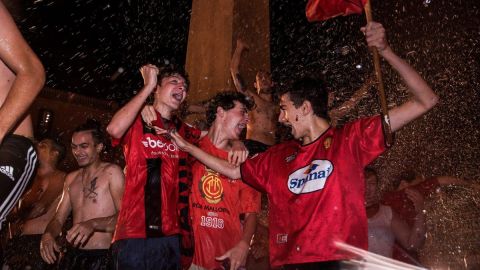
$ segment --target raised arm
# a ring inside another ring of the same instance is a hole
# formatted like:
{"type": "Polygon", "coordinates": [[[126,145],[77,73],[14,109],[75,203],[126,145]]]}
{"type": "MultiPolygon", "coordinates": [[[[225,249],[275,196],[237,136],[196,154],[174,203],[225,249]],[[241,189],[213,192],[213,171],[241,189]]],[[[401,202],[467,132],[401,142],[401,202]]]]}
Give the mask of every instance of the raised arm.
{"type": "Polygon", "coordinates": [[[361,29],[366,35],[367,42],[370,47],[376,47],[382,56],[397,72],[406,84],[412,96],[408,101],[401,105],[390,109],[388,113],[389,114],[392,131],[396,131],[415,119],[426,113],[438,103],[438,97],[429,86],[423,78],[419,75],[417,71],[410,66],[407,62],[396,55],[388,44],[386,39],[385,30],[381,24],[375,22],[371,22],[361,29]]]}
{"type": "Polygon", "coordinates": [[[240,92],[245,93],[246,89],[246,86],[240,74],[239,69],[241,59],[242,55],[245,50],[248,50],[248,46],[240,39],[237,40],[237,41],[235,50],[232,56],[230,67],[231,74],[236,90],[240,92]]]}
{"type": "Polygon", "coordinates": [[[157,67],[149,64],[141,67],[140,71],[144,80],[144,85],[134,97],[118,111],[117,111],[108,125],[106,130],[113,138],[120,139],[125,133],[132,124],[140,111],[143,107],[145,102],[149,96],[155,89],[157,85],[157,76],[159,71],[157,67]]]}
{"type": "Polygon", "coordinates": [[[367,79],[363,85],[358,89],[355,92],[350,98],[350,99],[346,101],[339,106],[333,109],[328,112],[332,125],[336,126],[339,120],[351,111],[367,94],[369,89],[375,81],[374,76],[372,75],[367,78],[367,79]]]}
{"type": "MultiPolygon", "coordinates": [[[[3,3],[0,2],[0,59],[15,75],[13,83],[8,93],[0,93],[0,98],[5,97],[3,104],[0,108],[0,144],[8,132],[13,130],[15,126],[24,115],[43,86],[45,81],[45,74],[44,69],[40,61],[21,35],[14,22],[3,3]]],[[[1,92],[5,89],[0,89],[1,92]]]]}

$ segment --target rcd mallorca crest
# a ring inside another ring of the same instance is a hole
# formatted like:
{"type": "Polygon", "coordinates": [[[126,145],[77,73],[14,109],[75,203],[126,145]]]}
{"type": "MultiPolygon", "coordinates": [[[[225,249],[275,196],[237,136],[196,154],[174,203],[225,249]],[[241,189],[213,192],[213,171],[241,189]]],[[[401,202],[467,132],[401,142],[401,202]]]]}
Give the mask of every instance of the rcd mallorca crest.
{"type": "Polygon", "coordinates": [[[206,172],[199,183],[198,187],[202,195],[207,201],[209,203],[214,204],[218,203],[222,200],[223,196],[223,185],[218,173],[210,169],[206,168],[206,172]]]}
{"type": "Polygon", "coordinates": [[[287,183],[288,188],[292,193],[297,194],[308,193],[316,191],[323,189],[327,179],[333,170],[333,164],[328,160],[313,160],[310,164],[297,170],[289,175],[287,183]]]}

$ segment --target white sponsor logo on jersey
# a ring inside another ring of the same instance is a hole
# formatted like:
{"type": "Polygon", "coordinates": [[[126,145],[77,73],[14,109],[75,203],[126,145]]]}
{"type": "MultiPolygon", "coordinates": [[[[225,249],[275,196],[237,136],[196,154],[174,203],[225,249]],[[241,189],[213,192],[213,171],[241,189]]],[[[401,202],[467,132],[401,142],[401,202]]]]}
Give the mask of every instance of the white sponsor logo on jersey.
{"type": "Polygon", "coordinates": [[[13,176],[13,167],[9,166],[1,166],[0,168],[0,172],[7,176],[8,177],[13,181],[15,181],[14,177],[13,176]]]}
{"type": "Polygon", "coordinates": [[[327,179],[333,170],[333,164],[328,160],[313,160],[310,164],[297,170],[289,175],[287,183],[288,188],[292,193],[297,194],[308,193],[316,191],[323,189],[327,179]]]}
{"type": "Polygon", "coordinates": [[[176,145],[173,143],[167,143],[163,142],[160,140],[146,136],[142,142],[145,148],[150,148],[153,150],[161,150],[174,152],[178,150],[176,145]]]}

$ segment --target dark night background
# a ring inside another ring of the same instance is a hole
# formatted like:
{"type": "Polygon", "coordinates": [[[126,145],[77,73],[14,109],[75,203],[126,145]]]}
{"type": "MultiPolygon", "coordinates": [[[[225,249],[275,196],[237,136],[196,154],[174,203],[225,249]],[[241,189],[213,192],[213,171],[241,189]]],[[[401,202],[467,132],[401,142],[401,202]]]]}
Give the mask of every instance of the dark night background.
{"type": "MultiPolygon", "coordinates": [[[[470,0],[448,1],[442,0],[411,1],[372,1],[373,17],[385,25],[389,41],[396,52],[411,63],[424,76],[441,98],[441,103],[433,111],[397,133],[396,146],[380,160],[381,165],[388,165],[389,176],[393,168],[414,168],[428,175],[448,174],[474,179],[480,179],[479,158],[479,104],[480,18],[478,1],[470,0]]],[[[161,63],[172,62],[184,64],[185,60],[191,1],[121,0],[70,1],[64,0],[29,0],[22,3],[25,11],[20,14],[20,25],[24,34],[45,65],[48,77],[46,85],[50,87],[115,101],[121,104],[128,100],[141,83],[137,67],[146,62],[161,63]],[[120,66],[126,70],[116,80],[110,81],[111,77],[120,66]]],[[[307,23],[304,12],[306,1],[284,1],[276,0],[271,2],[271,60],[274,79],[279,82],[305,73],[324,78],[336,94],[336,105],[347,99],[372,71],[371,59],[359,28],[366,23],[363,15],[339,17],[321,23],[307,23]]],[[[408,95],[398,77],[388,66],[384,64],[384,77],[389,105],[400,104],[408,95]]],[[[374,89],[345,120],[378,112],[379,108],[374,89]]],[[[381,175],[388,170],[380,166],[381,175]]]]}
{"type": "MultiPolygon", "coordinates": [[[[475,181],[480,179],[479,115],[480,111],[480,2],[476,0],[402,0],[380,1],[372,0],[374,18],[385,25],[389,42],[394,50],[417,69],[440,97],[440,104],[430,112],[396,133],[396,145],[374,163],[386,189],[390,179],[405,169],[412,169],[427,176],[436,175],[452,175],[475,181]]],[[[185,64],[191,1],[184,0],[169,1],[103,0],[75,1],[61,0],[22,1],[25,11],[19,15],[19,23],[23,33],[46,67],[48,87],[116,101],[121,104],[128,100],[141,83],[137,68],[145,62],[185,64]],[[109,79],[120,66],[126,70],[115,81],[109,79]]],[[[270,0],[271,36],[271,62],[274,79],[279,82],[304,74],[323,77],[336,94],[336,105],[347,99],[361,85],[372,69],[371,58],[359,28],[366,23],[363,15],[339,17],[318,23],[307,23],[305,15],[306,0],[270,0]]],[[[405,101],[408,93],[395,72],[384,62],[383,71],[389,107],[405,101]]],[[[368,95],[343,121],[380,112],[375,90],[371,89],[368,95]]]]}

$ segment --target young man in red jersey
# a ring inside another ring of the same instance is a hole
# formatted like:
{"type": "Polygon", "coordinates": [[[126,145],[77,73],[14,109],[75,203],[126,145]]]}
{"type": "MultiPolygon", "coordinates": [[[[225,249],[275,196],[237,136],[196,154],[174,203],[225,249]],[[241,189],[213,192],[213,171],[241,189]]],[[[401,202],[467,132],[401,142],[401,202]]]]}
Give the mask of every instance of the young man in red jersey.
{"type": "MultiPolygon", "coordinates": [[[[280,112],[279,121],[291,128],[291,133],[296,140],[286,142],[273,146],[265,152],[245,161],[240,168],[231,166],[221,160],[206,154],[198,148],[186,142],[175,132],[170,132],[178,146],[191,154],[211,168],[233,179],[241,177],[246,182],[259,190],[268,194],[270,205],[270,260],[273,267],[282,266],[287,269],[340,269],[342,260],[350,259],[349,255],[339,250],[335,245],[336,240],[365,249],[368,248],[367,219],[364,207],[364,195],[365,185],[363,173],[364,168],[385,150],[381,116],[360,119],[346,124],[339,128],[331,127],[328,120],[328,94],[321,81],[309,78],[304,78],[297,81],[280,95],[280,112]]],[[[410,65],[396,55],[388,45],[384,28],[380,23],[373,22],[361,29],[365,34],[369,46],[376,47],[385,60],[400,74],[413,96],[407,102],[389,110],[391,129],[395,131],[427,112],[438,102],[438,98],[428,85],[410,65]]]]}
{"type": "MultiPolygon", "coordinates": [[[[192,192],[190,196],[190,210],[191,214],[195,247],[192,270],[221,269],[223,263],[230,263],[231,268],[235,270],[245,265],[245,261],[248,253],[251,239],[255,231],[256,223],[256,215],[260,208],[260,193],[251,188],[241,181],[236,181],[218,173],[196,160],[192,165],[192,173],[193,177],[192,192]],[[245,216],[243,226],[240,219],[241,214],[245,216]],[[230,262],[222,261],[222,260],[228,257],[230,262]]],[[[238,140],[242,132],[246,127],[249,119],[248,112],[253,106],[253,102],[240,92],[227,91],[218,93],[209,104],[207,111],[207,122],[210,127],[207,135],[198,142],[198,146],[204,151],[217,157],[226,160],[233,140],[238,140]]]]}

